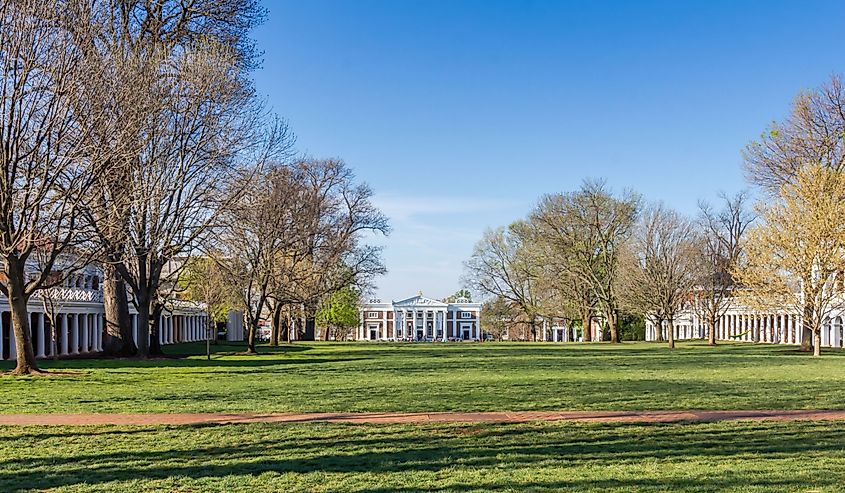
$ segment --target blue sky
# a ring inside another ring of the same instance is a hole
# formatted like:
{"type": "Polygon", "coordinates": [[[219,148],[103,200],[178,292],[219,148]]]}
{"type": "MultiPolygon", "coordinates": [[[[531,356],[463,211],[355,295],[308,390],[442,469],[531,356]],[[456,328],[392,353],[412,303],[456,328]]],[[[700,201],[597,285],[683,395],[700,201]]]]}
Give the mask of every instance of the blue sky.
{"type": "Polygon", "coordinates": [[[392,219],[393,233],[383,243],[389,274],[378,281],[378,296],[393,300],[421,292],[439,299],[459,289],[462,265],[485,228],[503,225],[527,214],[542,194],[576,189],[585,177],[604,177],[614,189],[633,188],[650,200],[660,200],[685,213],[694,214],[698,199],[713,199],[719,190],[731,192],[744,188],[740,151],[772,121],[784,117],[796,92],[820,85],[832,74],[845,72],[844,2],[714,1],[703,2],[565,1],[311,1],[265,1],[271,16],[255,34],[264,56],[263,67],[255,73],[258,88],[276,112],[288,120],[296,134],[298,150],[314,157],[342,157],[375,191],[375,201],[392,219]]]}

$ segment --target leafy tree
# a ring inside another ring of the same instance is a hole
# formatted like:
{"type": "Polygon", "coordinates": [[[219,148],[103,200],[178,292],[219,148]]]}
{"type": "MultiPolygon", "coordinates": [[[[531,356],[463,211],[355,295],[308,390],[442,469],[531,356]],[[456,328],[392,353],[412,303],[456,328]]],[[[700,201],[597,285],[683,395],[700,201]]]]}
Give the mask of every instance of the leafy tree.
{"type": "Polygon", "coordinates": [[[345,287],[328,296],[321,306],[317,313],[317,321],[326,327],[325,336],[326,340],[330,339],[330,335],[333,331],[336,338],[342,338],[350,328],[358,327],[359,320],[360,292],[353,287],[345,287]]]}
{"type": "Polygon", "coordinates": [[[827,318],[834,312],[845,309],[842,283],[845,270],[845,172],[818,164],[811,164],[799,169],[793,181],[787,182],[781,186],[776,200],[758,204],[762,223],[751,228],[745,242],[746,255],[734,273],[743,289],[739,293],[746,303],[762,310],[788,310],[802,318],[802,348],[807,350],[812,336],[815,356],[820,356],[821,330],[827,318]]]}
{"type": "Polygon", "coordinates": [[[442,302],[447,303],[453,303],[457,302],[457,300],[461,299],[470,302],[472,301],[472,296],[471,292],[467,289],[460,289],[453,294],[441,300],[442,302]]]}
{"type": "MultiPolygon", "coordinates": [[[[216,323],[227,321],[229,312],[233,310],[235,304],[230,286],[225,280],[225,276],[218,263],[211,258],[205,257],[192,257],[187,260],[178,282],[178,290],[188,300],[204,303],[206,307],[206,313],[209,325],[206,330],[215,330],[216,323]]],[[[211,339],[216,341],[216,336],[211,339]]]]}

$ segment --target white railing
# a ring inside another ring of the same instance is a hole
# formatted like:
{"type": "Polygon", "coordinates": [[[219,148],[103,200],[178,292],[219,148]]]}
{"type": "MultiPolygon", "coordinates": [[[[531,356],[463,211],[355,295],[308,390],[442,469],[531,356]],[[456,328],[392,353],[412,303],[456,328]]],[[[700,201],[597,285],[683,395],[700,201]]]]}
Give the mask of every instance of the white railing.
{"type": "Polygon", "coordinates": [[[55,287],[45,290],[35,292],[34,297],[42,298],[45,294],[56,301],[63,302],[92,302],[103,303],[103,295],[102,291],[98,290],[78,288],[55,287]]]}

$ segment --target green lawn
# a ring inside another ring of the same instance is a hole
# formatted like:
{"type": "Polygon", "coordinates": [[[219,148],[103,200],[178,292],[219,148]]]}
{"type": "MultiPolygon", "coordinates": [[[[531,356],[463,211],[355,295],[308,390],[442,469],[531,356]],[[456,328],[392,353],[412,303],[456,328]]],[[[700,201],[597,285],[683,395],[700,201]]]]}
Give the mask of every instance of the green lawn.
{"type": "MultiPolygon", "coordinates": [[[[790,346],[734,344],[711,348],[699,342],[682,344],[673,352],[658,344],[645,343],[574,345],[534,344],[361,344],[300,343],[277,349],[261,347],[259,356],[234,355],[243,347],[219,346],[215,350],[231,353],[206,362],[204,355],[167,360],[72,360],[42,363],[44,367],[80,371],[78,376],[58,378],[32,378],[0,377],[0,412],[87,412],[344,411],[618,410],[797,408],[845,408],[845,352],[829,351],[820,359],[814,359],[790,346]]],[[[204,351],[202,344],[167,347],[167,352],[187,354],[204,351]]],[[[11,362],[2,362],[2,368],[9,369],[11,362]]]]}
{"type": "Polygon", "coordinates": [[[449,492],[557,491],[570,488],[580,491],[776,491],[845,491],[845,426],[841,423],[737,423],[650,425],[546,423],[503,425],[362,426],[317,424],[272,425],[268,424],[189,427],[0,428],[0,491],[203,492],[291,492],[295,491],[392,492],[438,491],[449,492]]]}

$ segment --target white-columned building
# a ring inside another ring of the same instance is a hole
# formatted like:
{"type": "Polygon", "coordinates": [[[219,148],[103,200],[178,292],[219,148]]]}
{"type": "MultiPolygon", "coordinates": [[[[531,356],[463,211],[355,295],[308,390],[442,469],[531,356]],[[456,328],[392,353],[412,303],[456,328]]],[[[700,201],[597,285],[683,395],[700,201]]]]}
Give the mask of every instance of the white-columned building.
{"type": "MultiPolygon", "coordinates": [[[[755,342],[778,344],[801,344],[802,324],[802,316],[786,311],[760,312],[741,306],[731,306],[719,319],[715,328],[716,339],[722,341],[755,342]]],[[[690,309],[680,313],[674,321],[674,336],[675,340],[704,339],[708,338],[708,330],[705,321],[690,309]]],[[[845,311],[827,319],[821,332],[821,347],[845,347],[845,329],[843,325],[845,311]]],[[[652,321],[646,321],[646,341],[658,341],[658,329],[652,321]]],[[[663,340],[667,340],[670,328],[665,321],[660,329],[663,340]]]]}
{"type": "MultiPolygon", "coordinates": [[[[69,277],[62,286],[51,288],[48,294],[38,290],[29,300],[28,307],[32,344],[37,358],[52,358],[54,333],[57,356],[62,356],[101,352],[106,342],[106,337],[102,284],[102,271],[98,266],[90,265],[69,277]],[[52,329],[48,310],[52,312],[56,327],[55,333],[52,329]],[[51,302],[45,307],[44,298],[45,294],[51,302]]],[[[159,319],[159,340],[162,345],[205,340],[208,323],[205,307],[199,303],[177,300],[170,303],[159,319]]],[[[0,294],[0,360],[16,360],[15,338],[8,299],[0,294]]],[[[243,340],[244,334],[242,315],[237,312],[231,312],[227,324],[227,341],[243,340]]],[[[130,302],[130,313],[135,341],[138,339],[137,314],[130,302]]]]}
{"type": "Polygon", "coordinates": [[[481,304],[461,299],[453,303],[448,303],[425,297],[420,295],[392,302],[383,302],[379,300],[371,300],[360,307],[360,323],[355,335],[355,340],[412,341],[443,341],[482,340],[480,322],[481,304]]]}

